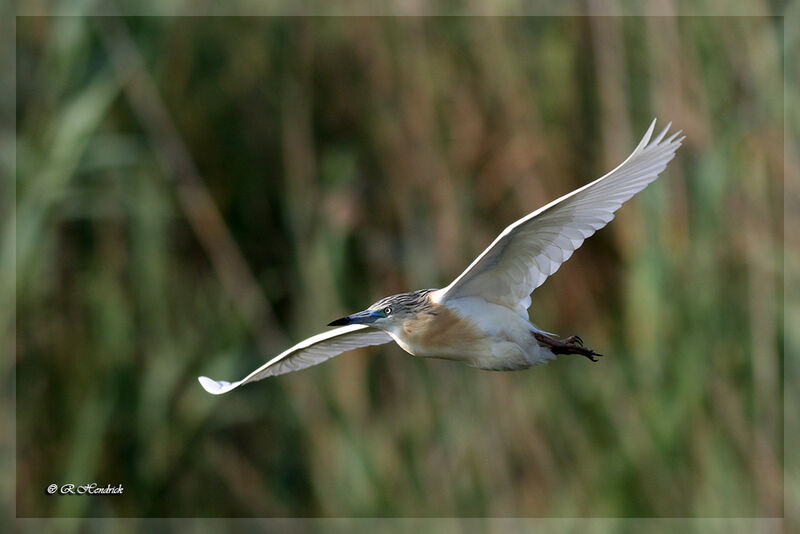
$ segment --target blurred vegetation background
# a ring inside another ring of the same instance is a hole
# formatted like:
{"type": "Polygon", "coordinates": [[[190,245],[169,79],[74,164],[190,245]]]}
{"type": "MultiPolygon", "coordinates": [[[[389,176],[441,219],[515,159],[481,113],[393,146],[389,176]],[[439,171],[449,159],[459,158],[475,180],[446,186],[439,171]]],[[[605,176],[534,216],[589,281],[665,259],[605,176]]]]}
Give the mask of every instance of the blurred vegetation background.
{"type": "Polygon", "coordinates": [[[22,17],[17,19],[16,310],[2,308],[2,325],[16,319],[17,516],[372,516],[731,517],[780,516],[783,512],[783,352],[782,245],[784,138],[782,19],[762,17],[550,18],[140,18],[22,17]],[[447,362],[414,360],[394,345],[361,350],[298,373],[264,381],[218,398],[202,391],[196,375],[236,380],[285,347],[387,294],[448,284],[505,226],[524,214],[608,171],[632,150],[654,116],[685,131],[686,141],[662,177],[627,205],[535,294],[531,317],[540,327],[566,335],[577,333],[606,356],[598,365],[570,356],[531,371],[490,373],[447,362]],[[53,499],[43,489],[52,482],[123,484],[124,496],[53,499]]]}

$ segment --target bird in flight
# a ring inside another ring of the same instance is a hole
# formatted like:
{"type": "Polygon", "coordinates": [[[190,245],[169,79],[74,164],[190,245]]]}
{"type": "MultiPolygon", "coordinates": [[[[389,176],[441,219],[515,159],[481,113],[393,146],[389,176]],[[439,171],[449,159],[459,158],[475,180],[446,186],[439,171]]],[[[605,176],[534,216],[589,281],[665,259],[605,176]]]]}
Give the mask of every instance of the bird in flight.
{"type": "Polygon", "coordinates": [[[533,325],[528,316],[532,292],[560,267],[586,239],[608,223],[622,204],[655,180],[674,156],[683,139],[679,131],[666,138],[670,124],[651,141],[655,119],[639,144],[623,163],[607,174],[555,200],[511,224],[446,288],[418,290],[382,298],[365,310],[333,321],[328,325],[339,327],[311,337],[288,349],[237,382],[216,381],[202,376],[197,379],[207,392],[220,395],[247,383],[313,366],[349,350],[393,341],[413,356],[454,360],[477,368],[491,370],[516,370],[544,364],[562,354],[578,354],[595,361],[601,355],[586,347],[578,335],[562,339],[533,325]]]}

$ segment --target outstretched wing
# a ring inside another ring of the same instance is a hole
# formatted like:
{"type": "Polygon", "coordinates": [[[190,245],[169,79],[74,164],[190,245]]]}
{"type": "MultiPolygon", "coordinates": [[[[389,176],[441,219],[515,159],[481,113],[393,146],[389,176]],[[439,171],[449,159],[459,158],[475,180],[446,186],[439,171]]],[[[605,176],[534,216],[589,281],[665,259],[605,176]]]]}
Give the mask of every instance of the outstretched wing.
{"type": "Polygon", "coordinates": [[[485,251],[459,276],[448,286],[431,295],[438,302],[471,296],[476,296],[519,312],[526,317],[531,293],[559,268],[586,239],[613,219],[614,213],[626,201],[655,179],[673,157],[683,138],[677,138],[680,131],[665,139],[670,124],[650,143],[655,124],[655,119],[638,146],[624,162],[604,176],[548,204],[507,227],[485,251]]]}
{"type": "Polygon", "coordinates": [[[302,369],[321,363],[344,352],[365,346],[385,344],[392,340],[391,336],[385,332],[362,324],[355,324],[342,327],[310,337],[282,353],[255,370],[241,380],[233,383],[222,381],[216,381],[204,376],[198,377],[199,382],[206,391],[213,394],[220,394],[225,393],[243,384],[302,369]]]}

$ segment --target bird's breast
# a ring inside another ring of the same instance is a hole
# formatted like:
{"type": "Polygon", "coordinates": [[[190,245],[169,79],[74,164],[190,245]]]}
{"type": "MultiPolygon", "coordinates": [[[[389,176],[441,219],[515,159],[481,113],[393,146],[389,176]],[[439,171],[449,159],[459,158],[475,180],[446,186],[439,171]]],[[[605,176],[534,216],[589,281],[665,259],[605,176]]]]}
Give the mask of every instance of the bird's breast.
{"type": "Polygon", "coordinates": [[[488,337],[474,322],[459,315],[444,305],[435,306],[411,319],[406,320],[395,331],[390,333],[398,344],[406,351],[416,356],[463,360],[470,359],[472,355],[490,350],[488,337]]]}

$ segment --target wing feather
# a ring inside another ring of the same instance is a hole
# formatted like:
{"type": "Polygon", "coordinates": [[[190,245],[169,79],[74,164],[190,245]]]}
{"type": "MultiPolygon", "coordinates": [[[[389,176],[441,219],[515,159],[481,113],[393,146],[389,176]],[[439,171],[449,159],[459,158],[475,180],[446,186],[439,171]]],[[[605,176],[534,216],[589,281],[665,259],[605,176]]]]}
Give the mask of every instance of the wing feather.
{"type": "Polygon", "coordinates": [[[243,384],[282,374],[300,370],[323,362],[344,352],[367,346],[385,344],[392,340],[391,336],[385,332],[362,324],[355,324],[342,327],[313,336],[299,343],[285,351],[252,372],[240,381],[235,382],[217,381],[204,376],[198,377],[199,382],[208,393],[219,394],[225,393],[243,384]]]}
{"type": "Polygon", "coordinates": [[[527,317],[527,309],[530,305],[530,294],[561,266],[584,241],[614,218],[614,213],[626,201],[656,179],[673,157],[683,138],[678,138],[680,131],[665,139],[671,123],[650,142],[655,125],[655,119],[636,148],[624,162],[604,176],[552,202],[511,224],[495,240],[471,265],[448,286],[436,292],[432,297],[439,302],[465,297],[478,296],[490,302],[506,306],[527,317]]]}

